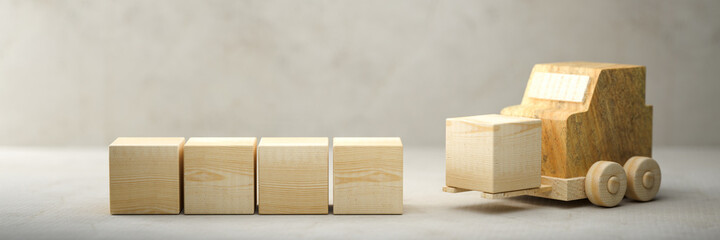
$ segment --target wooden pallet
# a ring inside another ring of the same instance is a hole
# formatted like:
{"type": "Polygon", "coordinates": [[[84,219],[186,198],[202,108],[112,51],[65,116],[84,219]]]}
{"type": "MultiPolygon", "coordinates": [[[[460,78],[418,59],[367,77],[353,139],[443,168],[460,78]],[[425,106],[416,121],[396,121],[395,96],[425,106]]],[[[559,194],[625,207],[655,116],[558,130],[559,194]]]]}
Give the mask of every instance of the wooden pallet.
{"type": "MultiPolygon", "coordinates": [[[[483,198],[492,199],[499,199],[527,195],[565,201],[569,201],[587,198],[584,187],[585,177],[569,178],[559,178],[544,176],[542,176],[541,181],[542,185],[538,188],[526,189],[521,190],[496,193],[490,193],[477,191],[481,193],[483,198]]],[[[459,193],[473,190],[448,186],[442,188],[444,192],[453,193],[459,193]]]]}
{"type": "MultiPolygon", "coordinates": [[[[521,190],[504,192],[497,193],[477,192],[481,193],[483,198],[492,199],[497,199],[513,197],[519,196],[536,194],[541,193],[548,192],[552,190],[552,186],[548,185],[542,185],[538,188],[526,189],[521,190]]],[[[473,191],[473,190],[446,186],[442,188],[444,192],[453,193],[458,193],[462,192],[473,191]]]]}

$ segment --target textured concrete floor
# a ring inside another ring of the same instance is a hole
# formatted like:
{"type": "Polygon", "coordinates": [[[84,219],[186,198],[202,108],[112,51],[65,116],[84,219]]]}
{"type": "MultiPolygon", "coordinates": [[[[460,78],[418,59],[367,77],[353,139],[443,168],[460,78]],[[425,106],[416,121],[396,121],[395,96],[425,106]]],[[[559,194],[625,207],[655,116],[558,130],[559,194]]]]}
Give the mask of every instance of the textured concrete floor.
{"type": "Polygon", "coordinates": [[[662,187],[656,200],[648,203],[640,203],[624,200],[619,207],[607,209],[593,206],[586,200],[565,202],[529,197],[498,200],[481,199],[477,193],[448,194],[441,191],[444,181],[444,153],[442,148],[414,148],[405,146],[405,214],[394,216],[339,216],[332,215],[310,216],[222,215],[189,216],[183,215],[151,216],[111,216],[108,210],[108,166],[107,149],[20,148],[0,148],[0,239],[75,238],[161,238],[179,239],[215,237],[219,238],[284,239],[308,238],[317,239],[420,239],[456,238],[464,239],[488,237],[527,238],[601,238],[605,239],[672,238],[715,238],[720,235],[720,176],[716,173],[720,166],[720,149],[682,148],[658,148],[653,152],[663,171],[662,187]]]}

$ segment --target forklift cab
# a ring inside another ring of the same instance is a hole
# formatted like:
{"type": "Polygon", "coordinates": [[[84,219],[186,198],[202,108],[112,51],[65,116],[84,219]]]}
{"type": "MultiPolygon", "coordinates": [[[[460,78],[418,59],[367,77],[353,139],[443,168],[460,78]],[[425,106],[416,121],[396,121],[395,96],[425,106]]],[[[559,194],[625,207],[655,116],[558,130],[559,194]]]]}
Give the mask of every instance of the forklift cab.
{"type": "Polygon", "coordinates": [[[541,171],[543,176],[566,178],[585,176],[589,168],[597,161],[612,161],[622,165],[633,156],[651,156],[652,136],[652,106],[645,105],[645,66],[602,63],[578,62],[536,64],[531,72],[521,104],[503,109],[501,115],[542,119],[542,156],[541,171]]]}

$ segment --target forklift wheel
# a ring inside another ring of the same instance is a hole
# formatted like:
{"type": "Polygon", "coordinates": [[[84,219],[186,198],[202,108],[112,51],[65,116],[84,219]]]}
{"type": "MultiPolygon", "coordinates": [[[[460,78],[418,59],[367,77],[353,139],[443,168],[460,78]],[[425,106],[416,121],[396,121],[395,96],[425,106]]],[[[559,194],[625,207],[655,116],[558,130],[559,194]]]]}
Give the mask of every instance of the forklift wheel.
{"type": "Polygon", "coordinates": [[[613,207],[619,204],[625,195],[627,187],[627,177],[623,168],[621,165],[615,162],[605,161],[598,161],[591,166],[586,176],[585,183],[585,191],[588,198],[595,205],[606,207],[613,207]]]}
{"type": "Polygon", "coordinates": [[[631,199],[639,201],[650,201],[657,195],[661,181],[661,172],[658,164],[653,158],[638,156],[636,156],[631,158],[625,163],[624,168],[627,174],[628,186],[626,196],[631,199]]]}

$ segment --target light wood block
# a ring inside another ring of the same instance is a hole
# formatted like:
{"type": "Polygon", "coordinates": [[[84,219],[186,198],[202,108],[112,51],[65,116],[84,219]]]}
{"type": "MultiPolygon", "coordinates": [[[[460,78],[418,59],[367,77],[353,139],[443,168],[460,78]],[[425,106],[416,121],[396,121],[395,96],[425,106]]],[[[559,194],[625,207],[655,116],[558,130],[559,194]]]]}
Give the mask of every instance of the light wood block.
{"type": "Polygon", "coordinates": [[[201,138],[195,137],[188,140],[184,148],[184,214],[255,214],[255,174],[256,138],[201,138]]]}
{"type": "Polygon", "coordinates": [[[262,138],[258,146],[257,166],[258,188],[258,214],[328,214],[329,209],[328,160],[329,151],[328,138],[262,138]]]}
{"type": "Polygon", "coordinates": [[[521,104],[503,109],[501,114],[521,117],[538,118],[542,120],[542,175],[561,178],[585,177],[590,167],[599,160],[616,162],[622,165],[633,156],[644,156],[651,157],[652,137],[652,119],[653,107],[645,104],[645,66],[583,62],[566,62],[535,65],[530,76],[521,104]]]}
{"type": "Polygon", "coordinates": [[[333,171],[334,175],[333,196],[333,214],[402,214],[403,210],[403,146],[400,138],[333,138],[333,171]]]}
{"type": "Polygon", "coordinates": [[[446,124],[446,186],[462,188],[489,193],[505,192],[540,187],[541,143],[541,121],[537,119],[514,117],[491,114],[485,115],[447,119],[446,124]]]}
{"type": "Polygon", "coordinates": [[[181,137],[177,138],[121,138],[116,139],[109,147],[109,176],[110,208],[111,214],[180,214],[182,203],[181,193],[182,185],[183,147],[185,139],[181,137]]]}

